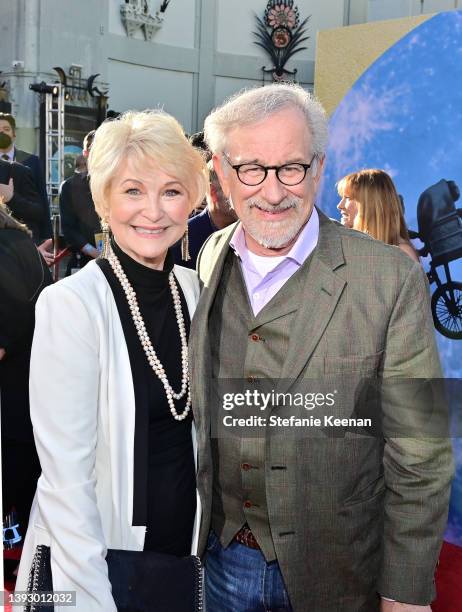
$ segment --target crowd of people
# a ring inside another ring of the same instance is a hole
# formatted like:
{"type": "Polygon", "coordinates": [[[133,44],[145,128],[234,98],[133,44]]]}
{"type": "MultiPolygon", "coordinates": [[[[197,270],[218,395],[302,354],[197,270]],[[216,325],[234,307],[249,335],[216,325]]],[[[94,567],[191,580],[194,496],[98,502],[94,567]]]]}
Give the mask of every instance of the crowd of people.
{"type": "MultiPolygon", "coordinates": [[[[327,217],[315,203],[327,146],[327,117],[320,103],[298,85],[276,84],[237,93],[208,115],[203,132],[188,140],[178,121],[163,111],[126,112],[87,135],[73,175],[62,184],[60,194],[61,229],[72,252],[65,278],[53,284],[45,260],[50,235],[48,204],[30,158],[14,149],[15,123],[10,115],[0,115],[0,199],[0,368],[4,513],[16,506],[27,529],[16,587],[30,593],[37,584],[76,595],[76,610],[88,612],[151,610],[179,612],[203,609],[202,574],[196,570],[199,557],[205,566],[205,606],[209,612],[309,611],[426,612],[435,596],[434,575],[446,522],[453,465],[448,438],[375,435],[351,430],[352,400],[344,396],[315,413],[341,421],[333,433],[322,427],[319,435],[297,435],[267,426],[279,405],[260,413],[266,424],[250,436],[242,428],[223,435],[213,435],[228,381],[241,381],[255,398],[261,381],[272,381],[283,393],[311,381],[358,385],[365,379],[438,379],[442,377],[429,304],[428,282],[405,226],[403,204],[389,175],[380,169],[364,169],[338,179],[340,223],[327,217]],[[17,492],[12,475],[20,469],[28,473],[22,493],[17,492]]],[[[413,397],[394,394],[380,407],[385,419],[404,411],[418,420],[423,408],[413,397]]],[[[444,422],[444,404],[433,406],[444,422]]]]}

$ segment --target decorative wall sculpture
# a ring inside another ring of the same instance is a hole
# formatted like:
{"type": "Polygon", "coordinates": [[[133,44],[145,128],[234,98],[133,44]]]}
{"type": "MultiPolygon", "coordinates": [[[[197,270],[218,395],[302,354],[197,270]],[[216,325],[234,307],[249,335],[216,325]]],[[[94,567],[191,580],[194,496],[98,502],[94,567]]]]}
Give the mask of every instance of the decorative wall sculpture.
{"type": "Polygon", "coordinates": [[[164,19],[163,15],[168,7],[170,0],[163,0],[159,9],[153,15],[149,0],[127,0],[120,7],[121,18],[128,36],[133,37],[140,28],[144,35],[145,40],[151,40],[155,31],[161,28],[164,19]]]}
{"type": "Polygon", "coordinates": [[[274,64],[271,68],[262,67],[263,77],[270,72],[274,81],[295,80],[297,69],[291,71],[285,68],[288,61],[294,54],[308,48],[300,46],[304,41],[308,40],[310,36],[303,36],[307,33],[305,26],[309,20],[309,16],[301,22],[298,9],[293,0],[269,0],[262,20],[256,14],[257,31],[253,33],[256,38],[255,44],[265,50],[274,64]]]}

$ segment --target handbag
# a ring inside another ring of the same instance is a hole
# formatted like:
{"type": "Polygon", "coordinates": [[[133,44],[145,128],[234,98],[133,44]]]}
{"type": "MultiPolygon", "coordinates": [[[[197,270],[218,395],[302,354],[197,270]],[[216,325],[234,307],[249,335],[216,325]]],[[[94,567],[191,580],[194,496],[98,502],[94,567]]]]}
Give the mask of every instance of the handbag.
{"type": "MultiPolygon", "coordinates": [[[[203,570],[199,556],[192,555],[180,558],[172,555],[147,551],[136,551],[108,549],[106,559],[108,567],[108,575],[112,588],[112,593],[118,612],[179,612],[204,612],[203,590],[203,570]]],[[[37,545],[29,576],[28,593],[53,590],[50,548],[44,545],[37,545]]],[[[24,607],[24,612],[54,612],[54,605],[38,607],[31,603],[24,607]]]]}

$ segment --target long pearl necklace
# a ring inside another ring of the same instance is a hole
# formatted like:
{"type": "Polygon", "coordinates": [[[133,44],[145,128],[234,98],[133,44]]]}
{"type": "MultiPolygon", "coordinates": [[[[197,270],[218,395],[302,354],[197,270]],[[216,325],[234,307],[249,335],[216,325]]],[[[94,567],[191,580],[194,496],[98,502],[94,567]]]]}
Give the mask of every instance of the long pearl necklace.
{"type": "Polygon", "coordinates": [[[181,340],[182,380],[180,393],[175,393],[169,382],[165,371],[153,348],[138,306],[136,294],[127,277],[117,257],[110,247],[108,260],[125,293],[136,330],[148,361],[154,372],[163,384],[171,414],[175,420],[181,421],[186,418],[191,408],[191,399],[189,385],[188,350],[185,326],[181,306],[181,302],[173,271],[169,275],[169,283],[181,340]],[[175,408],[174,400],[180,400],[187,392],[187,399],[185,407],[182,413],[178,414],[175,408]]]}

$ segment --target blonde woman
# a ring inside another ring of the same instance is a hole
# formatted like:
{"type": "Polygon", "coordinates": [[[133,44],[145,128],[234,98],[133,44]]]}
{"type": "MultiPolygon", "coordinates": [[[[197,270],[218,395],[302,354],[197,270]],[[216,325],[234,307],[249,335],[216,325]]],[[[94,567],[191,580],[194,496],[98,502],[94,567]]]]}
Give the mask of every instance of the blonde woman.
{"type": "Polygon", "coordinates": [[[341,214],[341,221],[343,225],[366,233],[375,238],[388,244],[397,246],[415,261],[419,262],[418,256],[409,239],[408,232],[404,218],[402,205],[391,177],[381,169],[366,169],[348,175],[341,179],[337,184],[338,193],[342,198],[337,207],[341,214]]]}
{"type": "MultiPolygon", "coordinates": [[[[17,589],[26,589],[34,553],[40,543],[49,547],[54,591],[76,591],[76,610],[88,612],[116,612],[113,590],[129,579],[122,571],[117,574],[117,585],[108,579],[107,549],[157,552],[180,558],[196,550],[201,503],[196,491],[195,440],[189,388],[187,342],[191,318],[200,292],[195,272],[174,265],[169,248],[185,234],[189,213],[203,199],[207,189],[207,172],[201,155],[190,145],[176,119],[162,112],[126,112],[119,119],[106,122],[97,130],[89,158],[90,185],[97,212],[112,235],[106,259],[90,262],[84,269],[44,292],[37,306],[37,321],[31,359],[31,414],[42,471],[30,521],[17,589]]],[[[157,582],[154,572],[143,586],[147,590],[157,582]]],[[[163,609],[157,601],[151,600],[152,609],[163,609]]]]}

